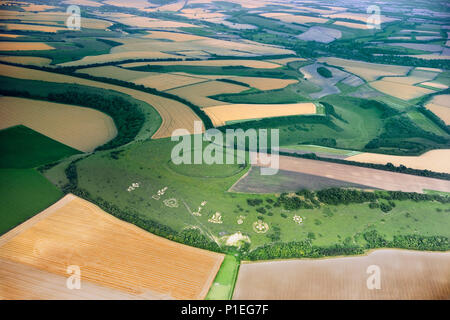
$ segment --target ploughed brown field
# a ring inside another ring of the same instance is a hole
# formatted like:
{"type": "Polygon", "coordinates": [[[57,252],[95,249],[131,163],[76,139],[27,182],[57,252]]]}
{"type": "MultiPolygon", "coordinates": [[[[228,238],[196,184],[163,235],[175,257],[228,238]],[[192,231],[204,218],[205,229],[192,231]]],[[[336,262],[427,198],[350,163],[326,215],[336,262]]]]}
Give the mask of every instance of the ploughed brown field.
{"type": "Polygon", "coordinates": [[[91,298],[184,299],[204,299],[223,260],[223,255],[179,244],[154,235],[110,215],[91,203],[73,195],[67,195],[63,199],[34,217],[0,237],[0,299],[42,299],[65,298],[70,299],[91,298]],[[73,265],[80,266],[82,293],[65,288],[65,279],[70,276],[67,272],[67,267],[73,265]]]}
{"type": "Polygon", "coordinates": [[[412,192],[423,193],[424,190],[432,190],[446,192],[450,192],[450,181],[386,171],[340,164],[328,162],[313,160],[284,156],[280,156],[279,169],[289,171],[303,173],[364,185],[376,189],[380,189],[394,191],[412,192]]]}
{"type": "Polygon", "coordinates": [[[440,253],[424,252],[390,249],[382,249],[371,252],[368,256],[349,257],[315,260],[310,259],[247,263],[241,264],[233,299],[270,299],[274,300],[317,299],[343,299],[347,300],[360,299],[450,299],[450,253],[440,253]],[[372,275],[367,273],[367,267],[377,265],[380,269],[381,289],[368,290],[367,279],[372,275]]]}

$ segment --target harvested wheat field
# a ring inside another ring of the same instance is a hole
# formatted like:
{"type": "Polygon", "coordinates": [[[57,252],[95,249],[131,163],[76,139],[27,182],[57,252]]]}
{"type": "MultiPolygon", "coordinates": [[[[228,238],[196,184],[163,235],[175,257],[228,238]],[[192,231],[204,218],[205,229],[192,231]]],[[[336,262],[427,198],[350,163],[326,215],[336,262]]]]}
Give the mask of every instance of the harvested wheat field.
{"type": "Polygon", "coordinates": [[[16,78],[34,80],[46,81],[51,79],[51,82],[66,83],[72,83],[106,89],[117,91],[131,96],[148,104],[156,109],[162,118],[162,123],[160,127],[152,137],[154,139],[170,137],[173,131],[180,128],[183,128],[193,132],[194,128],[194,121],[201,121],[195,113],[187,106],[177,101],[143,92],[115,85],[59,74],[24,68],[0,64],[0,75],[16,78]]]}
{"type": "Polygon", "coordinates": [[[31,24],[20,24],[9,23],[5,24],[0,24],[0,27],[5,28],[8,30],[32,31],[37,31],[44,32],[55,33],[61,30],[67,30],[66,28],[60,27],[43,25],[31,24]]]}
{"type": "Polygon", "coordinates": [[[249,88],[244,86],[218,81],[210,81],[206,82],[203,82],[192,85],[179,88],[167,91],[170,93],[181,97],[201,107],[210,107],[224,104],[224,102],[216,100],[208,97],[211,96],[226,93],[239,93],[248,89],[249,88]]]}
{"type": "Polygon", "coordinates": [[[357,23],[348,22],[342,21],[337,21],[332,24],[334,25],[341,26],[354,29],[368,29],[367,26],[367,24],[357,23]]]}
{"type": "Polygon", "coordinates": [[[379,91],[403,100],[408,100],[420,97],[435,92],[434,90],[402,83],[390,81],[385,79],[390,79],[389,77],[382,80],[376,81],[370,83],[371,86],[379,91]]]}
{"type": "Polygon", "coordinates": [[[391,163],[397,166],[403,165],[409,168],[420,170],[428,170],[436,172],[441,172],[450,174],[450,149],[445,149],[443,150],[432,150],[420,156],[397,156],[369,153],[362,153],[346,158],[346,160],[367,163],[384,164],[391,163]]]}
{"type": "Polygon", "coordinates": [[[55,49],[55,48],[44,43],[34,42],[0,42],[0,51],[20,51],[41,50],[50,50],[55,49]]]}
{"type": "Polygon", "coordinates": [[[447,87],[449,86],[440,83],[434,82],[423,82],[419,84],[440,90],[444,90],[450,87],[447,87]]]}
{"type": "Polygon", "coordinates": [[[24,35],[9,34],[2,33],[1,32],[0,37],[9,38],[16,38],[21,37],[24,35]]]}
{"type": "Polygon", "coordinates": [[[155,73],[136,71],[122,68],[114,66],[100,66],[102,67],[81,68],[76,71],[78,73],[88,74],[92,76],[98,77],[102,77],[116,79],[126,81],[130,81],[145,77],[155,73]]]}
{"type": "Polygon", "coordinates": [[[143,85],[147,87],[154,88],[160,91],[170,90],[175,88],[187,86],[198,83],[208,81],[208,80],[198,78],[194,77],[186,76],[175,74],[157,74],[153,75],[150,75],[146,77],[134,80],[133,83],[143,85]]]}
{"type": "Polygon", "coordinates": [[[349,257],[314,260],[310,259],[298,260],[292,260],[241,264],[233,299],[281,300],[312,299],[324,300],[333,299],[344,300],[367,299],[371,300],[386,299],[392,300],[403,299],[407,300],[424,299],[448,299],[450,295],[450,253],[424,252],[390,249],[383,249],[370,252],[367,256],[349,257]],[[367,279],[371,276],[367,272],[368,267],[374,265],[380,267],[381,286],[379,290],[368,290],[367,285],[367,279]]]}
{"type": "Polygon", "coordinates": [[[66,4],[73,4],[87,6],[95,7],[99,7],[103,5],[104,4],[95,1],[89,0],[66,0],[62,2],[66,4]]]}
{"type": "MultiPolygon", "coordinates": [[[[72,265],[79,266],[81,273],[81,284],[100,286],[103,290],[112,289],[111,295],[121,293],[143,299],[165,298],[170,299],[204,299],[223,260],[223,255],[179,244],[149,233],[133,225],[120,220],[110,215],[91,203],[73,195],[69,194],[54,205],[0,237],[0,258],[12,263],[16,263],[58,276],[67,277],[67,267],[72,265]]],[[[13,298],[21,287],[20,279],[11,274],[8,282],[12,287],[6,286],[4,280],[0,284],[0,295],[6,299],[13,298]]],[[[47,293],[49,284],[45,281],[41,284],[35,280],[32,286],[43,285],[46,290],[35,292],[40,294],[40,299],[48,299],[47,293]]],[[[8,267],[1,264],[0,269],[3,273],[8,271],[8,267]]],[[[64,290],[56,287],[59,292],[64,290]]]]}
{"type": "MultiPolygon", "coordinates": [[[[39,13],[29,12],[7,11],[2,10],[0,13],[0,20],[19,20],[23,23],[31,23],[50,24],[55,25],[58,21],[64,25],[66,21],[68,16],[66,12],[37,12],[39,13]]],[[[82,28],[91,29],[97,29],[104,30],[112,25],[112,23],[108,21],[98,19],[81,17],[81,24],[82,28]]],[[[64,27],[60,28],[66,30],[68,30],[64,27]]]]}
{"type": "Polygon", "coordinates": [[[81,151],[85,152],[89,152],[113,139],[117,134],[117,130],[112,118],[103,113],[93,109],[44,101],[2,96],[0,99],[0,130],[17,125],[21,124],[64,144],[81,151]]]}
{"type": "Polygon", "coordinates": [[[369,63],[360,61],[350,60],[338,58],[328,57],[326,58],[319,58],[318,61],[323,63],[327,63],[331,65],[338,66],[343,68],[347,71],[361,77],[367,81],[374,81],[383,76],[401,76],[405,75],[410,71],[411,67],[389,65],[369,63]]]}
{"type": "Polygon", "coordinates": [[[150,65],[156,65],[169,66],[173,65],[192,66],[213,66],[215,67],[242,66],[250,68],[260,68],[271,69],[280,68],[279,64],[271,62],[259,60],[199,60],[201,61],[195,60],[197,61],[172,61],[150,62],[145,62],[127,63],[120,66],[129,68],[150,65]]]}
{"type": "Polygon", "coordinates": [[[150,31],[148,35],[143,36],[143,38],[157,39],[159,40],[163,39],[165,40],[169,40],[177,42],[191,41],[195,40],[199,40],[208,39],[205,37],[189,34],[174,32],[154,31],[150,31]]]}
{"type": "Polygon", "coordinates": [[[215,126],[223,126],[229,121],[233,121],[255,119],[296,115],[310,115],[316,113],[316,105],[313,103],[297,103],[295,104],[232,104],[216,106],[203,109],[210,118],[215,126]]]}
{"type": "Polygon", "coordinates": [[[30,11],[39,12],[48,10],[56,8],[57,7],[46,5],[39,5],[33,4],[29,4],[25,6],[22,6],[22,9],[26,11],[30,11]]]}
{"type": "Polygon", "coordinates": [[[110,62],[118,62],[126,60],[139,59],[158,59],[179,58],[179,56],[158,51],[130,51],[126,52],[110,53],[101,55],[89,56],[83,57],[82,59],[59,64],[61,66],[82,66],[101,63],[110,62]]]}
{"type": "MultiPolygon", "coordinates": [[[[15,300],[88,300],[92,299],[99,300],[127,300],[125,299],[136,300],[141,297],[88,282],[82,282],[81,288],[76,290],[71,290],[66,287],[67,276],[63,276],[45,271],[23,264],[4,259],[0,259],[0,279],[2,279],[0,286],[0,299],[15,300]]],[[[153,299],[161,299],[165,298],[155,294],[153,299]]]]}
{"type": "Polygon", "coordinates": [[[51,63],[51,59],[39,57],[25,56],[0,56],[0,61],[10,62],[15,63],[29,65],[42,66],[46,66],[50,64],[51,63]]]}
{"type": "Polygon", "coordinates": [[[439,117],[448,125],[450,125],[450,95],[446,94],[448,95],[440,95],[434,96],[432,100],[426,105],[426,108],[430,110],[439,117]]]}
{"type": "Polygon", "coordinates": [[[284,156],[279,156],[279,169],[282,170],[296,172],[343,181],[366,186],[371,188],[384,190],[422,193],[426,190],[432,190],[446,192],[450,192],[450,181],[411,175],[387,171],[328,162],[284,156]]]}
{"type": "Polygon", "coordinates": [[[156,28],[169,29],[185,27],[198,27],[198,26],[188,23],[179,22],[175,21],[163,20],[152,18],[143,17],[126,14],[106,14],[105,17],[120,23],[134,27],[145,28],[156,28]]]}

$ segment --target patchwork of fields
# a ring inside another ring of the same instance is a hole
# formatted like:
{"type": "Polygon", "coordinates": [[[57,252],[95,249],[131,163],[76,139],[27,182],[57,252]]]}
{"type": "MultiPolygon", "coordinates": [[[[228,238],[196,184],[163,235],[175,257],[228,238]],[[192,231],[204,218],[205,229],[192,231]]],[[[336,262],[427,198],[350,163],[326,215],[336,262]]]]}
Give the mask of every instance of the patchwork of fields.
{"type": "Polygon", "coordinates": [[[441,2],[413,3],[402,0],[388,5],[381,3],[380,28],[369,28],[367,3],[343,1],[201,0],[68,0],[46,4],[7,0],[0,5],[0,259],[0,299],[445,299],[449,297],[450,177],[449,156],[450,16],[441,2]],[[202,129],[278,129],[280,151],[279,172],[272,176],[261,175],[262,164],[250,164],[251,152],[211,143],[202,134],[170,138],[178,128],[193,133],[195,121],[203,122],[202,129]],[[378,264],[383,275],[382,290],[366,290],[367,265],[378,264]],[[67,268],[74,265],[81,268],[82,290],[66,289],[67,268]],[[68,29],[66,8],[73,3],[81,7],[81,30],[68,29]],[[219,160],[234,159],[233,164],[199,163],[199,155],[219,160]]]}

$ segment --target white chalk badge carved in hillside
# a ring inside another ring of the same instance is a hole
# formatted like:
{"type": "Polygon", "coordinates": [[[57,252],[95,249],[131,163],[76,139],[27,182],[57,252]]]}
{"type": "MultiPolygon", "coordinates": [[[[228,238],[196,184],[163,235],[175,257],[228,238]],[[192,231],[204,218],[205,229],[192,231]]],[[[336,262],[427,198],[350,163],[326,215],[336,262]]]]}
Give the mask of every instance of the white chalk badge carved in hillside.
{"type": "Polygon", "coordinates": [[[185,164],[245,164],[246,154],[246,150],[250,150],[250,163],[261,167],[261,175],[276,175],[279,169],[279,129],[270,129],[270,149],[268,150],[268,129],[249,129],[245,131],[241,129],[227,129],[225,134],[217,129],[208,129],[202,136],[202,122],[195,120],[193,136],[194,147],[191,146],[191,133],[186,129],[178,129],[173,131],[171,138],[172,141],[179,141],[172,150],[171,157],[172,162],[176,165],[185,164]],[[210,142],[210,144],[203,148],[203,142],[210,142]],[[228,152],[223,152],[225,147],[228,152]],[[235,158],[235,148],[237,156],[235,158]]]}

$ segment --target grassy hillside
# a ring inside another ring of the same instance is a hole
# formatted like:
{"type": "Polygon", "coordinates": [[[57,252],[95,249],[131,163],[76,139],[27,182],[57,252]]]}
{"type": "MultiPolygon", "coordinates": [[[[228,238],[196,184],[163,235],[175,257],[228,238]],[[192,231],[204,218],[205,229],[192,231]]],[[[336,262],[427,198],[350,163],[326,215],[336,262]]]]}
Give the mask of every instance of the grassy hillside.
{"type": "Polygon", "coordinates": [[[0,235],[6,232],[40,212],[59,200],[63,195],[63,193],[42,176],[39,172],[34,169],[0,169],[0,201],[2,204],[0,207],[0,235]]]}

